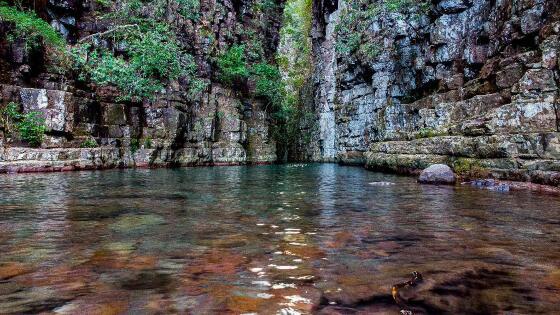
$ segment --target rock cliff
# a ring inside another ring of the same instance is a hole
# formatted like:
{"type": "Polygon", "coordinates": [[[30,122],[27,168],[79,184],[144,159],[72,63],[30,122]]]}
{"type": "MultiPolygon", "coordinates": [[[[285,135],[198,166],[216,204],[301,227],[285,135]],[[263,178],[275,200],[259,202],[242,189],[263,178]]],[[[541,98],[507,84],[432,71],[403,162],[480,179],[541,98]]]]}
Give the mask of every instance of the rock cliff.
{"type": "MultiPolygon", "coordinates": [[[[3,107],[10,102],[19,103],[23,112],[40,111],[46,119],[47,135],[41,148],[30,148],[11,141],[0,131],[0,172],[143,166],[211,165],[273,162],[277,160],[277,147],[273,136],[274,118],[265,99],[254,97],[255,81],[245,80],[242,84],[224,85],[217,75],[217,55],[238,44],[252,46],[251,54],[268,61],[280,60],[282,77],[292,100],[301,103],[293,115],[298,122],[286,122],[300,134],[279,143],[280,155],[294,160],[332,162],[363,165],[371,169],[415,174],[432,164],[446,164],[465,177],[494,177],[560,186],[560,109],[559,100],[560,2],[553,0],[441,0],[423,1],[401,0],[319,0],[312,3],[311,49],[307,49],[307,26],[297,29],[298,20],[305,21],[307,5],[289,5],[293,15],[285,34],[291,34],[279,45],[284,1],[218,0],[167,0],[163,15],[176,34],[183,50],[188,51],[196,61],[196,75],[207,84],[201,95],[194,99],[189,96],[188,81],[170,78],[156,98],[139,101],[123,101],[115,87],[97,85],[81,78],[80,73],[63,73],[48,63],[44,50],[26,49],[25,41],[0,37],[0,93],[3,107]],[[197,3],[196,20],[179,15],[178,3],[197,3]],[[97,147],[84,149],[83,144],[94,139],[97,147]],[[298,56],[310,50],[311,58],[298,56]]],[[[103,1],[34,1],[34,10],[72,44],[110,30],[110,25],[101,13],[117,9],[120,0],[109,6],[103,1]]],[[[1,21],[0,30],[5,34],[13,25],[1,21]]],[[[114,42],[111,47],[114,51],[127,50],[114,42]]],[[[260,87],[270,88],[274,83],[260,87]]]]}
{"type": "MultiPolygon", "coordinates": [[[[266,9],[254,10],[255,1],[215,0],[201,0],[197,20],[193,22],[178,15],[174,6],[168,5],[165,14],[166,23],[172,26],[183,49],[190,52],[196,61],[196,72],[207,84],[201,96],[194,101],[187,96],[184,83],[179,80],[167,82],[164,89],[155,99],[140,101],[120,101],[119,92],[113,87],[100,86],[79,79],[79,73],[62,73],[50,65],[45,56],[45,49],[25,49],[25,41],[0,36],[0,83],[1,107],[12,101],[20,105],[23,112],[38,111],[46,117],[47,134],[40,148],[30,148],[17,142],[9,143],[0,128],[0,172],[39,171],[144,166],[169,166],[238,164],[249,163],[269,163],[276,160],[275,143],[269,134],[270,118],[262,101],[251,96],[242,89],[223,86],[215,76],[215,53],[235,44],[247,41],[249,36],[258,34],[260,52],[265,59],[273,59],[276,51],[282,6],[281,1],[266,9]],[[83,142],[96,140],[96,148],[83,148],[83,142]]],[[[103,7],[104,1],[42,1],[34,3],[33,10],[63,35],[68,43],[73,44],[93,34],[107,31],[111,28],[102,14],[118,9],[119,0],[103,7]]],[[[4,34],[15,26],[6,22],[0,22],[0,33],[4,34]]]]}
{"type": "Polygon", "coordinates": [[[552,0],[522,0],[500,1],[472,0],[436,0],[426,3],[400,1],[406,4],[401,8],[382,8],[382,1],[321,0],[314,2],[314,22],[313,39],[315,67],[313,108],[316,115],[316,126],[312,131],[314,142],[303,155],[310,160],[364,164],[370,169],[414,173],[434,163],[448,164],[461,172],[488,172],[497,177],[556,185],[560,185],[560,106],[558,102],[560,31],[560,2],[552,0]],[[344,38],[343,28],[351,28],[356,14],[363,27],[351,29],[350,37],[344,38]],[[341,42],[347,46],[337,47],[341,42]]]}

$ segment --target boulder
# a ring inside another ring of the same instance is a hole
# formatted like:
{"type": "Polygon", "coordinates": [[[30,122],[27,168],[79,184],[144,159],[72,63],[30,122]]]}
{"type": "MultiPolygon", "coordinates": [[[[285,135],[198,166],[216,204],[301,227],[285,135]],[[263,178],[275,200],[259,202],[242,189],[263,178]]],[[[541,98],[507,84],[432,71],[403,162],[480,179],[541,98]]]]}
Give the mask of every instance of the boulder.
{"type": "Polygon", "coordinates": [[[420,183],[431,184],[454,184],[456,181],[456,177],[454,173],[450,167],[446,165],[442,164],[434,164],[422,171],[422,172],[418,180],[420,183]]]}

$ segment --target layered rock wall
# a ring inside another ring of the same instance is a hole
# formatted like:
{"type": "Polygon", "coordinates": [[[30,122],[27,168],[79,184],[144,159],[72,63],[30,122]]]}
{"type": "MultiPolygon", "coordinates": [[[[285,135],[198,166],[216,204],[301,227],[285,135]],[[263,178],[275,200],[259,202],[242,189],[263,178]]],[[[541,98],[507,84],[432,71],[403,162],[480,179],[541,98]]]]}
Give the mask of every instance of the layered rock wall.
{"type": "Polygon", "coordinates": [[[346,56],[336,52],[332,45],[337,39],[334,29],[347,5],[346,1],[323,0],[315,3],[315,23],[314,42],[316,66],[315,83],[315,109],[318,127],[314,134],[316,145],[309,148],[307,156],[319,161],[337,160],[342,162],[365,164],[371,169],[414,172],[433,163],[463,164],[467,161],[488,170],[496,177],[531,181],[555,185],[560,184],[560,132],[558,95],[559,71],[560,2],[552,0],[524,0],[502,1],[469,0],[453,1],[443,0],[430,2],[426,13],[412,8],[371,17],[362,37],[362,44],[373,39],[380,50],[376,57],[366,58],[356,51],[346,56]]]}
{"type": "MultiPolygon", "coordinates": [[[[233,44],[245,41],[250,31],[268,35],[262,39],[262,53],[267,60],[274,56],[278,40],[279,18],[282,7],[281,2],[270,12],[251,12],[255,1],[201,0],[200,5],[200,19],[195,23],[172,13],[168,14],[169,23],[177,30],[177,36],[183,48],[194,55],[198,67],[197,74],[209,84],[201,97],[193,102],[187,95],[185,86],[182,81],[169,82],[156,98],[141,102],[119,101],[119,92],[111,87],[103,87],[78,80],[77,75],[52,69],[44,55],[26,51],[21,41],[10,42],[4,37],[0,38],[0,106],[6,106],[10,101],[19,104],[23,112],[38,111],[46,118],[47,134],[40,148],[30,148],[15,139],[8,140],[0,129],[0,172],[37,171],[146,166],[219,165],[253,163],[270,163],[276,161],[275,144],[269,133],[270,119],[261,101],[242,91],[221,85],[215,78],[214,59],[218,51],[223,51],[233,44]],[[88,141],[95,140],[98,148],[81,148],[88,141]]],[[[105,31],[109,27],[99,15],[99,1],[48,1],[44,7],[35,10],[72,43],[91,34],[105,31]]],[[[3,32],[11,25],[0,23],[3,32]]]]}

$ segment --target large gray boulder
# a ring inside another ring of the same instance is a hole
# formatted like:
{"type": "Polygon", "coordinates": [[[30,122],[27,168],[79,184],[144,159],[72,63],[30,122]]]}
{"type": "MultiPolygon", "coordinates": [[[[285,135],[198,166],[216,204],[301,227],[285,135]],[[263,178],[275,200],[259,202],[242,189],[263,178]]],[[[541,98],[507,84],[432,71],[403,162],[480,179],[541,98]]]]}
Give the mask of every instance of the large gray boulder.
{"type": "Polygon", "coordinates": [[[418,180],[420,183],[431,184],[447,184],[451,185],[456,183],[456,176],[450,167],[446,165],[442,164],[434,164],[422,171],[422,172],[418,180]]]}

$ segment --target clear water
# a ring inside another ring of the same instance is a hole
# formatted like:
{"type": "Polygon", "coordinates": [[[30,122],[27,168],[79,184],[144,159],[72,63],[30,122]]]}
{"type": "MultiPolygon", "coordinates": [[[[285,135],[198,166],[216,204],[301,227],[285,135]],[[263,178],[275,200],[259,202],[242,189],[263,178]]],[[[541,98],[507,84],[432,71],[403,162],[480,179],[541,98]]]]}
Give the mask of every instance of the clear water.
{"type": "Polygon", "coordinates": [[[286,314],[309,313],[332,314],[398,314],[400,309],[391,296],[391,286],[410,279],[411,271],[419,271],[425,280],[416,286],[402,288],[400,295],[406,307],[418,313],[481,314],[558,314],[560,310],[560,197],[526,192],[494,192],[463,186],[452,187],[419,185],[412,178],[369,172],[361,168],[311,164],[276,166],[136,170],[0,176],[0,313],[123,314],[185,313],[190,314],[286,314]]]}

